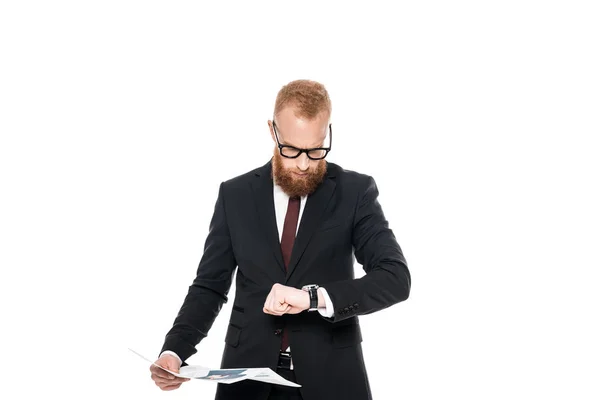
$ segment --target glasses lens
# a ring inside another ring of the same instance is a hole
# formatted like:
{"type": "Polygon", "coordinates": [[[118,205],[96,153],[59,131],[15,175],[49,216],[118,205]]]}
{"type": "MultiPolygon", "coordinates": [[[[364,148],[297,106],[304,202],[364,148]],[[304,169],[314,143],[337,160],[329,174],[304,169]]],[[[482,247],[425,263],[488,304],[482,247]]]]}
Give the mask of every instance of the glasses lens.
{"type": "Polygon", "coordinates": [[[327,153],[326,150],[318,149],[314,150],[312,150],[308,152],[309,156],[314,159],[321,159],[325,157],[327,153]]]}
{"type": "Polygon", "coordinates": [[[284,157],[297,157],[300,152],[296,149],[289,147],[282,147],[281,152],[284,157]]]}

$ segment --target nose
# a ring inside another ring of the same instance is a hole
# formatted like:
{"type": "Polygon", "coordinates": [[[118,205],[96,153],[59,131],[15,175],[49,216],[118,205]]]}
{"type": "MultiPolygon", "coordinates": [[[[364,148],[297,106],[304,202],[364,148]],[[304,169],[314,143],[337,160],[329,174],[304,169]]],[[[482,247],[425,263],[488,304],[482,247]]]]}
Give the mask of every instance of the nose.
{"type": "Polygon", "coordinates": [[[307,155],[306,153],[302,153],[297,159],[297,163],[296,164],[298,169],[302,172],[307,172],[309,165],[310,160],[307,155]]]}

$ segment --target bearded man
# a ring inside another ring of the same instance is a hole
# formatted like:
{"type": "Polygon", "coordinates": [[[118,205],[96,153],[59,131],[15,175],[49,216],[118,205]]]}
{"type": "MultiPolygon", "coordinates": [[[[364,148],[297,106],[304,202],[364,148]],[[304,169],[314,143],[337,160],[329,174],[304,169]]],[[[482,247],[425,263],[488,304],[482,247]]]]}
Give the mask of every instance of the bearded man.
{"type": "MultiPolygon", "coordinates": [[[[196,275],[172,327],[166,336],[157,364],[176,372],[196,350],[195,346],[207,335],[228,295],[236,269],[236,291],[226,335],[221,368],[270,368],[285,378],[302,386],[298,388],[247,380],[232,384],[217,384],[216,400],[258,399],[351,400],[372,399],[361,345],[362,339],[358,316],[376,312],[407,299],[412,281],[404,256],[378,202],[378,189],[372,176],[347,170],[325,160],[332,147],[331,102],[325,87],[316,81],[298,80],[285,85],[277,95],[273,117],[268,124],[274,147],[273,157],[263,166],[221,183],[203,254],[196,275]],[[354,275],[354,257],[367,274],[357,280],[354,275]]],[[[186,381],[152,365],[151,377],[162,390],[174,390],[186,381]]]]}

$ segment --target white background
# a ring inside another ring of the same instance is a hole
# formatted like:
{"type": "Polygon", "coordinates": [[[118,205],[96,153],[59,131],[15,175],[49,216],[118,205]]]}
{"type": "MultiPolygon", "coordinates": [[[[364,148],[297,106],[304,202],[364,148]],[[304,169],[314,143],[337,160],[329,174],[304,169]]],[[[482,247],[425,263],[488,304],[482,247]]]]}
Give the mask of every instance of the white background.
{"type": "MultiPolygon", "coordinates": [[[[279,87],[294,79],[307,78],[324,82],[332,98],[334,139],[329,161],[376,177],[383,209],[405,253],[413,278],[412,296],[406,302],[362,319],[365,358],[375,399],[599,399],[598,305],[599,184],[600,39],[599,12],[592,1],[427,1],[395,3],[256,2],[220,3],[136,1],[5,1],[0,7],[0,229],[3,398],[78,398],[211,399],[216,385],[191,381],[175,392],[162,393],[149,378],[148,365],[126,350],[128,346],[155,358],[193,278],[201,255],[220,182],[266,163],[273,149],[267,126],[279,87]]],[[[190,363],[216,367],[220,361],[226,325],[235,291],[232,287],[230,299],[190,363]]]]}

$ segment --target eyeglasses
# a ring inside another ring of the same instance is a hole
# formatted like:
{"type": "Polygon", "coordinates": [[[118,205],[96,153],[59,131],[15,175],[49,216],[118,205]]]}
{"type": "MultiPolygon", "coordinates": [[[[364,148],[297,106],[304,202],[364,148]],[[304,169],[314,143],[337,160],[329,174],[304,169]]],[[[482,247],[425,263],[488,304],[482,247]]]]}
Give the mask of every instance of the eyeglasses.
{"type": "Polygon", "coordinates": [[[321,147],[318,148],[302,149],[287,145],[283,145],[279,142],[277,130],[276,125],[273,119],[273,128],[279,149],[282,156],[291,159],[299,157],[302,153],[306,153],[309,159],[314,160],[320,160],[325,158],[331,149],[332,139],[332,128],[331,124],[328,125],[330,141],[329,147],[325,148],[321,147]]]}

